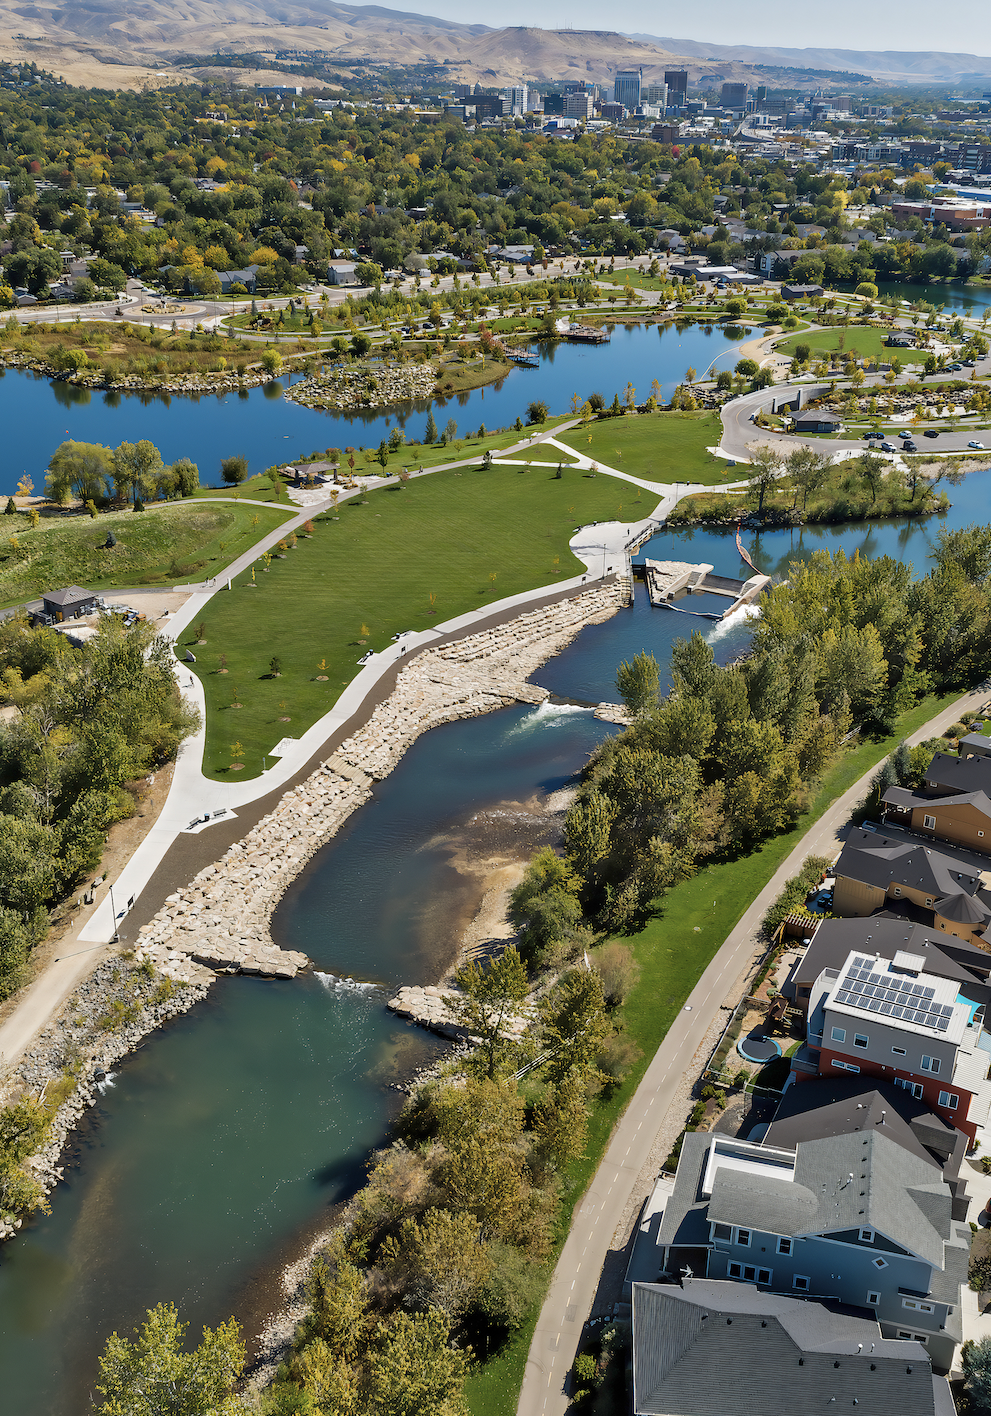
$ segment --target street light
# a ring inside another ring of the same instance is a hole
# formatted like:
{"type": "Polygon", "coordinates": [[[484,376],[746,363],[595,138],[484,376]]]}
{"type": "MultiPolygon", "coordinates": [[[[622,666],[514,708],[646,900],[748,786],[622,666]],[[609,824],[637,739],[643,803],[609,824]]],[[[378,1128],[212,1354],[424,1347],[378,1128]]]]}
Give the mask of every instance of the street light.
{"type": "Polygon", "coordinates": [[[115,943],[119,943],[117,924],[117,916],[113,894],[112,884],[110,884],[109,889],[113,918],[113,936],[110,942],[115,943]]]}

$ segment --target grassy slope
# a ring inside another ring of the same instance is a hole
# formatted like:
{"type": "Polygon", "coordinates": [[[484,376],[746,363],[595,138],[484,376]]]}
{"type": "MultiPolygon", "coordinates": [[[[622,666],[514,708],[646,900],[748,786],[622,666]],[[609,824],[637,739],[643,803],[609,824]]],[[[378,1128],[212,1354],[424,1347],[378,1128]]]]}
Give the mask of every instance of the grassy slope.
{"type": "MultiPolygon", "coordinates": [[[[624,1008],[627,1030],[642,1048],[642,1056],[612,1098],[593,1106],[587,1155],[569,1169],[563,1211],[569,1218],[595,1173],[616,1122],[625,1109],[666,1032],[697,981],[743,913],[803,835],[836,799],[893,749],[902,738],[928,722],[945,700],[929,697],[901,719],[898,734],[886,740],[865,742],[846,750],[827,773],[807,811],[793,830],[768,842],[757,853],[728,863],[709,866],[693,879],[675,887],[665,896],[643,931],[622,941],[630,945],[643,969],[642,978],[624,1008]]],[[[474,1370],[467,1387],[471,1416],[514,1416],[537,1312],[492,1359],[474,1370]]]]}
{"type": "Polygon", "coordinates": [[[562,435],[561,441],[588,456],[618,470],[661,483],[692,482],[713,485],[739,479],[739,472],[706,451],[707,446],[717,446],[723,429],[718,413],[671,413],[660,412],[597,421],[562,435]]]}
{"type": "Polygon", "coordinates": [[[217,574],[263,535],[277,527],[286,516],[273,510],[229,503],[206,505],[191,502],[151,507],[143,513],[124,511],[101,514],[95,521],[86,516],[44,518],[34,531],[25,515],[5,517],[0,545],[0,606],[19,603],[44,591],[76,583],[95,589],[163,585],[217,574]],[[99,550],[110,531],[118,541],[112,550],[99,550]],[[12,534],[19,541],[17,550],[8,545],[12,534]]]}
{"type": "Polygon", "coordinates": [[[843,339],[843,351],[860,358],[871,357],[883,363],[897,357],[901,364],[925,362],[928,350],[887,348],[883,345],[888,332],[874,328],[853,326],[836,327],[812,330],[776,345],[776,352],[780,354],[793,355],[797,343],[808,344],[813,351],[834,351],[840,348],[840,339],[843,339]]]}
{"type": "Polygon", "coordinates": [[[284,736],[298,737],[324,713],[358,672],[357,660],[367,651],[382,651],[398,631],[421,630],[504,597],[579,574],[584,569],[567,547],[577,525],[645,513],[654,505],[649,494],[636,503],[636,489],[607,477],[568,472],[559,480],[550,469],[496,468],[450,471],[370,493],[367,504],[344,502],[338,519],[318,518],[312,540],[301,539],[285,560],[273,560],[268,574],[256,563],[256,589],[249,591],[250,573],[237,578],[232,593],[220,592],[203,611],[208,644],[195,652],[207,699],[207,743],[203,770],[209,775],[226,772],[234,742],[242,743],[246,777],[262,771],[262,755],[284,736]],[[271,656],[282,660],[282,677],[268,677],[271,656]],[[329,663],[327,683],[316,682],[323,658],[329,663]],[[229,674],[217,673],[220,652],[227,656],[229,674]],[[241,709],[231,709],[236,686],[241,709]]]}

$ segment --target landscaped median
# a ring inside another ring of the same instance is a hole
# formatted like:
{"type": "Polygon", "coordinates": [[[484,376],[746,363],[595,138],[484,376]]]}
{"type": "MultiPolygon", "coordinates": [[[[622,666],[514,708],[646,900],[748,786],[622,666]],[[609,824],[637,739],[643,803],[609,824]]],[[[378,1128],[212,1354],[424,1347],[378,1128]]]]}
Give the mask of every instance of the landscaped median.
{"type": "Polygon", "coordinates": [[[207,739],[202,770],[210,777],[226,778],[233,762],[242,763],[245,777],[257,775],[266,767],[265,755],[284,737],[298,738],[331,707],[360,670],[359,659],[389,647],[397,633],[422,630],[525,591],[564,582],[585,570],[568,548],[576,528],[594,521],[646,518],[654,509],[654,498],[627,484],[566,467],[559,478],[555,467],[495,466],[446,470],[376,490],[364,498],[344,499],[336,512],[313,518],[312,529],[235,579],[231,592],[218,592],[202,612],[203,640],[193,627],[179,638],[178,653],[192,646],[207,700],[207,739]]]}

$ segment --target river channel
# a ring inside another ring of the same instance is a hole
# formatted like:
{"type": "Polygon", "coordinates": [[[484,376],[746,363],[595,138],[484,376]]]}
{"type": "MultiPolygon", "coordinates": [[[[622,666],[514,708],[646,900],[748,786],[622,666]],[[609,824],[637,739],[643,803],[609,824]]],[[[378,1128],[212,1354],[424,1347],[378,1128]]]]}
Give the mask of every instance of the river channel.
{"type": "MultiPolygon", "coordinates": [[[[389,1016],[383,1005],[395,984],[433,981],[443,969],[480,896],[479,867],[538,845],[552,828],[540,809],[545,794],[569,780],[599,740],[615,730],[578,705],[613,698],[616,665],[645,648],[667,666],[673,639],[700,627],[724,663],[742,652],[750,638],[747,618],[724,624],[672,610],[650,610],[640,589],[632,608],[588,630],[534,676],[565,703],[504,711],[442,727],[422,737],[290,891],[273,921],[277,940],[311,955],[317,971],[290,983],[221,979],[206,1000],[125,1059],[75,1139],[50,1216],[40,1217],[0,1252],[0,1389],[4,1416],[79,1416],[88,1410],[98,1353],[111,1330],[127,1331],[158,1300],[174,1300],[194,1332],[235,1312],[250,1328],[273,1305],[273,1275],[359,1182],[368,1152],[383,1140],[398,1099],[392,1083],[437,1054],[438,1043],[389,1016]]],[[[763,570],[784,576],[789,561],[822,547],[905,559],[924,573],[937,522],[910,521],[774,532],[749,538],[748,549],[763,570]]],[[[660,534],[644,551],[650,556],[711,562],[722,575],[745,574],[731,534],[684,531],[660,534]]],[[[977,474],[952,491],[953,508],[938,520],[949,527],[987,519],[991,474],[977,474]]],[[[589,380],[597,388],[621,383],[610,357],[611,378],[589,380]]],[[[697,598],[681,604],[709,608],[697,598]]]]}

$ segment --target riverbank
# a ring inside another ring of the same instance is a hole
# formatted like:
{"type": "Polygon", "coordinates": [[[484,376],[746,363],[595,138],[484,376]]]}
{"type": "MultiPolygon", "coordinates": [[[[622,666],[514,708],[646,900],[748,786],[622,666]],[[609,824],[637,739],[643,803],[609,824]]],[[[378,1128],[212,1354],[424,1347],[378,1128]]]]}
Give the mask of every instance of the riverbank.
{"type": "Polygon", "coordinates": [[[279,949],[270,936],[271,915],[290,884],[393,768],[411,744],[431,727],[517,703],[542,703],[549,694],[526,681],[536,668],[567,645],[586,625],[605,622],[629,599],[626,578],[611,580],[487,630],[420,653],[400,674],[394,690],[350,737],[300,785],[284,794],[275,807],[240,841],[171,896],[139,935],[132,962],[124,952],[104,963],[79,986],[11,1074],[9,1098],[62,1077],[70,1065],[77,1068],[78,1084],[59,1112],[41,1154],[30,1162],[51,1189],[62,1176],[57,1162],[67,1135],[92,1099],[98,1078],[150,1031],[205,996],[217,970],[290,977],[307,962],[304,955],[279,949]],[[159,993],[143,991],[142,977],[159,993]]]}

